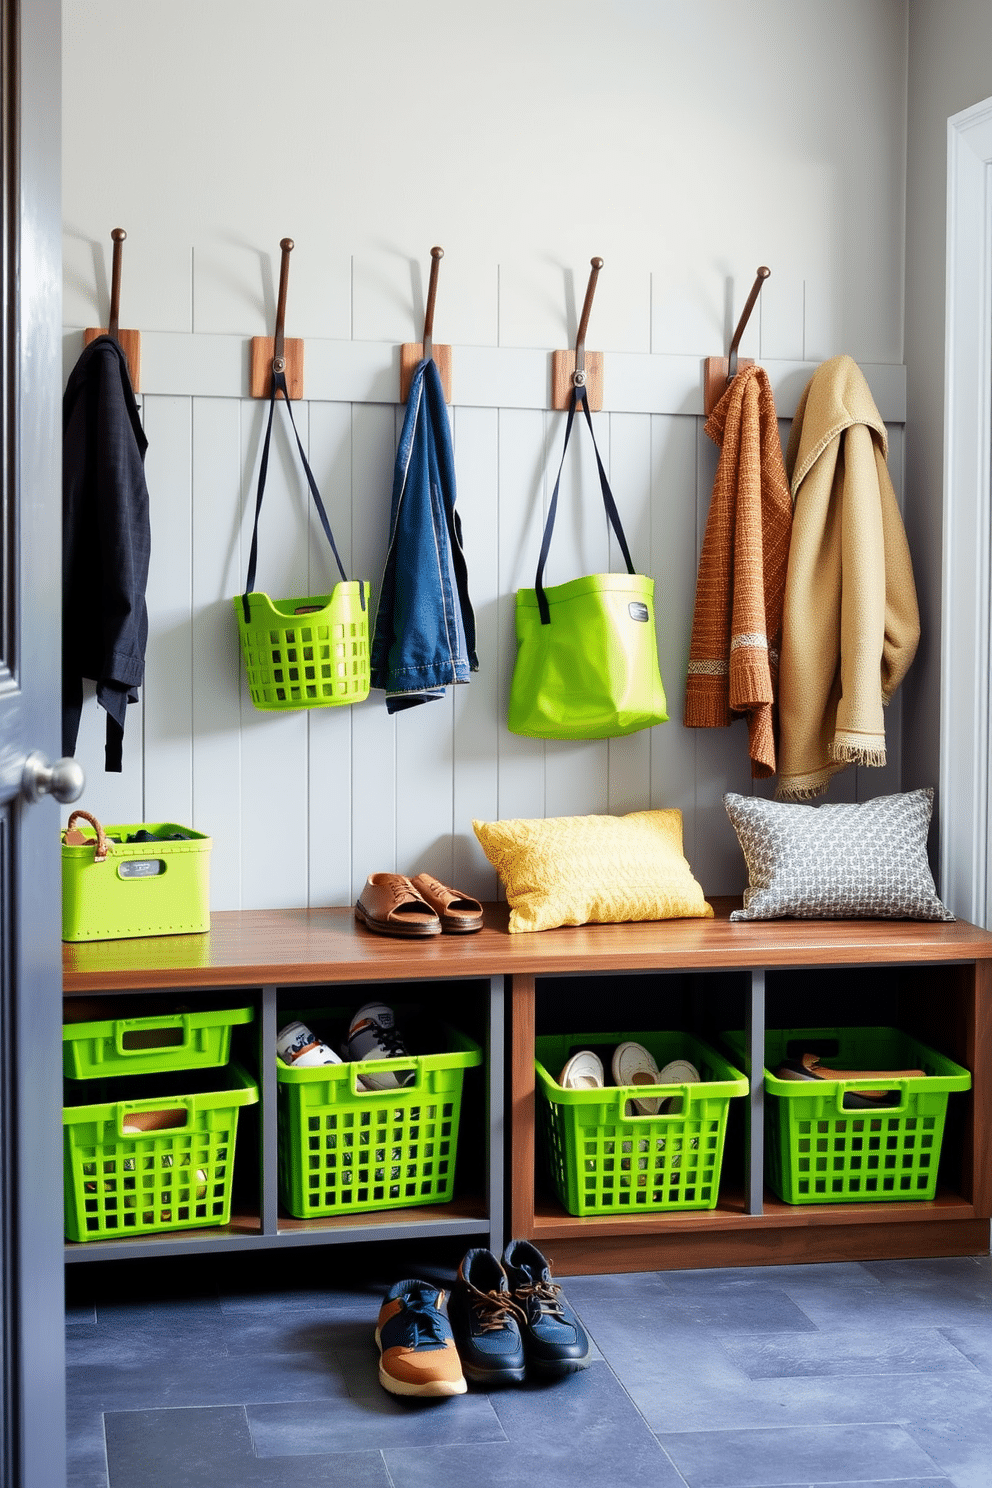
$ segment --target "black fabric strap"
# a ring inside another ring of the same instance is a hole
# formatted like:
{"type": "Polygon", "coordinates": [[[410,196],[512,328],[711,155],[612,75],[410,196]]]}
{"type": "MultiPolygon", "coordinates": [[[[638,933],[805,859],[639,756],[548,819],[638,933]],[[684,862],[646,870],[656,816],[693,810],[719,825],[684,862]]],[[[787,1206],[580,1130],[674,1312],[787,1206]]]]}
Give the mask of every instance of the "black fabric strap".
{"type": "Polygon", "coordinates": [[[549,552],[556,514],[562,472],[577,405],[581,403],[595,451],[604,504],[609,521],[617,538],[629,575],[635,572],[619,515],[596,443],[585,386],[573,386],[561,460],[547,517],[535,580],[535,589],[542,624],[550,624],[550,611],[542,581],[549,552]]]}
{"type": "MultiPolygon", "coordinates": [[[[253,592],[257,568],[258,526],[264,491],[277,391],[282,392],[310,490],[325,534],[332,550],[342,581],[347,582],[347,577],[337,549],[326,512],[302,445],[294,420],[284,372],[273,370],[268,419],[260,464],[252,539],[245,590],[242,599],[245,623],[250,623],[249,595],[253,592]]],[[[365,609],[365,587],[363,583],[360,587],[362,609],[365,609]]]]}
{"type": "Polygon", "coordinates": [[[63,676],[62,703],[62,740],[61,753],[66,756],[74,756],[79,732],[83,703],[83,684],[81,675],[77,674],[71,675],[64,671],[63,676]]]}

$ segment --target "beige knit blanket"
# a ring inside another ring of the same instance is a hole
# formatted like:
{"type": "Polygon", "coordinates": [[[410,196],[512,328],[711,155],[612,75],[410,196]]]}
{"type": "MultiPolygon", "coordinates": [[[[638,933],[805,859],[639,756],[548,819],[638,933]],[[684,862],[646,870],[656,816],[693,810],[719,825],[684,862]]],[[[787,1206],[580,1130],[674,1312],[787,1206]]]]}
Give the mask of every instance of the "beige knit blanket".
{"type": "Polygon", "coordinates": [[[837,356],[817,369],[800,398],[785,457],[795,505],[785,593],[780,680],[779,800],[807,800],[824,793],[832,775],[850,764],[884,765],[886,758],[883,709],[908,670],[919,640],[919,613],[908,545],[887,466],[887,433],[862,372],[850,356],[837,356]]]}
{"type": "Polygon", "coordinates": [[[775,723],[779,644],[792,507],[771,386],[764,368],[754,366],[739,371],[706,422],[706,432],[721,448],[703,541],[698,574],[684,712],[686,727],[726,727],[735,716],[746,715],[752,775],[760,779],[776,772],[775,723]]]}

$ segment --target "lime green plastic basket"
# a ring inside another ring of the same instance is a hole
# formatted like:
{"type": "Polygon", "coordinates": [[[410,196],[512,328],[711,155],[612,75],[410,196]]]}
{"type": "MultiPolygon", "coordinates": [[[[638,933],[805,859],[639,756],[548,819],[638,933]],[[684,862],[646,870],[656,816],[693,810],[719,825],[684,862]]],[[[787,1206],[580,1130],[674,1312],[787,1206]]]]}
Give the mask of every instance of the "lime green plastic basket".
{"type": "MultiPolygon", "coordinates": [[[[279,1064],[277,1072],[280,1191],[283,1205],[293,1217],[308,1218],[447,1202],[453,1197],[464,1070],[482,1064],[481,1046],[448,1025],[441,1025],[448,1044],[447,1052],[298,1069],[279,1064]],[[362,1072],[414,1069],[414,1082],[401,1088],[368,1091],[358,1086],[362,1072]]],[[[317,1024],[348,1017],[342,1013],[302,1014],[317,1024]]]]}
{"type": "Polygon", "coordinates": [[[370,689],[369,621],[370,586],[363,580],[339,582],[329,595],[272,601],[266,593],[255,591],[248,595],[250,622],[245,621],[242,595],[235,598],[234,603],[249,689],[253,705],[260,710],[291,710],[352,704],[366,699],[370,689]]]}
{"type": "Polygon", "coordinates": [[[164,840],[148,842],[112,841],[105,861],[95,861],[96,834],[85,831],[86,843],[71,846],[62,841],[62,941],[103,940],[177,934],[203,933],[209,930],[209,867],[212,838],[173,823],[141,823],[104,826],[107,837],[127,838],[142,830],[164,840]],[[183,840],[167,840],[172,833],[185,833],[183,840]]]}
{"type": "Polygon", "coordinates": [[[201,1076],[194,1082],[205,1087],[196,1094],[127,1096],[88,1104],[75,1104],[81,1089],[69,1087],[69,1102],[63,1107],[65,1232],[68,1239],[80,1242],[223,1224],[229,1222],[239,1109],[258,1100],[257,1084],[238,1064],[231,1064],[213,1077],[201,1076]],[[133,1135],[123,1131],[129,1117],[150,1112],[162,1113],[174,1124],[133,1135]]]}
{"type": "Polygon", "coordinates": [[[540,1036],[535,1039],[536,1066],[546,1157],[559,1198],[568,1212],[574,1216],[714,1208],[717,1202],[730,1099],[747,1094],[748,1080],[715,1051],[691,1034],[676,1032],[623,1032],[540,1036]],[[645,1045],[660,1068],[677,1058],[690,1061],[700,1073],[701,1082],[682,1085],[618,1087],[574,1090],[561,1087],[548,1071],[559,1072],[572,1054],[586,1048],[598,1052],[608,1072],[613,1048],[630,1039],[645,1045]],[[630,1101],[649,1095],[678,1101],[669,1112],[652,1115],[637,1114],[630,1101]]]}
{"type": "Polygon", "coordinates": [[[222,1066],[228,1062],[232,1027],[253,1021],[253,1009],[249,1007],[68,1023],[63,1025],[63,1074],[72,1079],[87,1080],[108,1076],[147,1074],[222,1066]]]}
{"type": "MultiPolygon", "coordinates": [[[[968,1071],[903,1032],[889,1027],[765,1030],[765,1178],[780,1199],[791,1204],[932,1200],[935,1195],[949,1093],[972,1087],[968,1071]],[[824,1063],[848,1070],[923,1069],[926,1076],[894,1078],[883,1085],[893,1092],[893,1103],[874,1110],[844,1108],[847,1092],[882,1088],[879,1078],[815,1081],[777,1079],[771,1071],[805,1051],[820,1053],[824,1063]]],[[[747,1043],[741,1031],[724,1034],[728,1047],[741,1058],[747,1043]]]]}

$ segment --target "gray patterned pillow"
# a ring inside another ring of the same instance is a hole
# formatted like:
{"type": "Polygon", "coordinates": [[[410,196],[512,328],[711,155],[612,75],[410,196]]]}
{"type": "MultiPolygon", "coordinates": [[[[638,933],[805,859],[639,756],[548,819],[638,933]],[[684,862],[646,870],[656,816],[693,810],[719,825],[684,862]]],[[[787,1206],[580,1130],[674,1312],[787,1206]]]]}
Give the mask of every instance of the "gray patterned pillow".
{"type": "Polygon", "coordinates": [[[928,788],[854,804],[799,805],[727,793],[724,803],[740,842],[749,870],[750,885],[744,894],[743,909],[732,912],[731,920],[761,920],[783,918],[883,918],[948,921],[955,918],[939,900],[925,851],[934,793],[928,788]]]}

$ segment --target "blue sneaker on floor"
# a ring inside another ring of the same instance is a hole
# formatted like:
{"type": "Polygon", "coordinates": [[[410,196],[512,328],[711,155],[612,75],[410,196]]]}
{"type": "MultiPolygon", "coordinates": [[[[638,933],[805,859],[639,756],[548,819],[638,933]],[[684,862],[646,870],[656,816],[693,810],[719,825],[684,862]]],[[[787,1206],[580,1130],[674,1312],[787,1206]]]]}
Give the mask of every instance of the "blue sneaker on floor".
{"type": "Polygon", "coordinates": [[[441,1309],[445,1293],[426,1281],[411,1279],[398,1282],[387,1293],[380,1310],[375,1337],[380,1352],[379,1381],[389,1393],[410,1397],[442,1397],[466,1393],[467,1388],[450,1326],[441,1309]]]}
{"type": "Polygon", "coordinates": [[[471,1249],[462,1260],[451,1292],[448,1311],[463,1369],[468,1381],[488,1388],[524,1381],[526,1363],[517,1308],[510,1294],[506,1276],[500,1263],[491,1250],[471,1249]]]}
{"type": "Polygon", "coordinates": [[[588,1338],[578,1318],[562,1294],[560,1286],[552,1281],[548,1263],[537,1247],[525,1240],[511,1240],[504,1251],[503,1265],[514,1304],[522,1320],[521,1331],[528,1366],[534,1373],[549,1376],[560,1376],[585,1368],[589,1361],[590,1346],[588,1338]]]}

